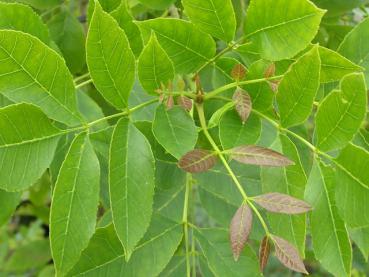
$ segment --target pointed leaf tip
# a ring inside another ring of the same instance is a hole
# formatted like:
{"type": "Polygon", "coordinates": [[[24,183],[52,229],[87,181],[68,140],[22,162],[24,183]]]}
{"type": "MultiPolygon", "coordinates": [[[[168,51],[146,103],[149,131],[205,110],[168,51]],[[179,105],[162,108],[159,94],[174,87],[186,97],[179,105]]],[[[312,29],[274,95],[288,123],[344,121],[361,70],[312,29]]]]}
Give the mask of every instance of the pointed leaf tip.
{"type": "Polygon", "coordinates": [[[268,236],[265,236],[261,242],[259,250],[259,259],[260,271],[263,272],[266,265],[267,265],[270,253],[270,242],[268,236]]]}
{"type": "Polygon", "coordinates": [[[300,272],[305,274],[309,274],[306,269],[304,264],[298,253],[297,249],[287,241],[279,237],[273,235],[272,238],[274,242],[275,248],[275,252],[276,256],[281,263],[288,268],[297,272],[300,272]]]}
{"type": "Polygon", "coordinates": [[[313,208],[309,204],[299,199],[290,196],[285,194],[274,192],[276,193],[269,193],[257,196],[253,200],[262,207],[271,212],[279,213],[292,214],[298,214],[308,212],[313,208]]]}
{"type": "Polygon", "coordinates": [[[243,204],[236,212],[231,221],[230,226],[230,238],[231,246],[235,262],[238,261],[240,255],[247,241],[251,231],[252,225],[252,212],[250,208],[247,204],[243,204]]]}

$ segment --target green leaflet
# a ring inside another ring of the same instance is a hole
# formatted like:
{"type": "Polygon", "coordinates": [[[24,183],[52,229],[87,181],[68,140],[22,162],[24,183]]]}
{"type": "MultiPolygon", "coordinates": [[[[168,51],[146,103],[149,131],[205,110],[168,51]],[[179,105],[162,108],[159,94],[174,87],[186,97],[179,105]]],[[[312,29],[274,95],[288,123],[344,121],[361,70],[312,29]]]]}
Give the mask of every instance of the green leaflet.
{"type": "Polygon", "coordinates": [[[63,11],[52,18],[48,25],[51,37],[58,46],[62,53],[68,67],[72,73],[76,73],[81,72],[85,64],[85,36],[83,27],[75,17],[74,15],[67,11],[63,11]]]}
{"type": "MultiPolygon", "coordinates": [[[[299,154],[293,142],[285,135],[280,134],[271,147],[274,150],[282,153],[296,164],[281,168],[262,168],[261,173],[263,193],[276,192],[287,194],[298,199],[303,199],[305,187],[307,180],[305,173],[300,160],[299,154]]],[[[301,256],[304,257],[305,247],[306,223],[306,218],[305,214],[297,215],[273,214],[268,212],[268,220],[271,227],[271,232],[275,235],[279,236],[287,240],[291,243],[298,249],[301,256]]]]}
{"type": "Polygon", "coordinates": [[[231,110],[224,114],[220,121],[219,128],[219,135],[220,139],[223,149],[230,149],[237,146],[252,144],[255,144],[258,139],[259,139],[261,131],[261,120],[255,114],[251,114],[247,121],[243,124],[239,116],[235,110],[231,110]]]}
{"type": "Polygon", "coordinates": [[[172,277],[185,276],[186,274],[186,260],[185,256],[177,255],[179,256],[174,255],[170,262],[166,267],[160,274],[159,277],[172,277]]]}
{"type": "Polygon", "coordinates": [[[199,243],[202,251],[203,252],[211,271],[216,276],[230,276],[235,277],[240,276],[244,277],[251,276],[249,277],[263,276],[260,272],[257,257],[253,251],[249,246],[246,246],[237,262],[234,261],[229,242],[229,232],[225,229],[219,229],[214,228],[210,229],[195,229],[194,236],[199,243]]]}
{"type": "Polygon", "coordinates": [[[338,53],[334,51],[324,47],[318,45],[318,49],[321,62],[320,83],[326,83],[339,80],[346,75],[351,73],[363,71],[363,68],[359,66],[342,56],[338,53]]]}
{"type": "Polygon", "coordinates": [[[90,23],[95,9],[95,2],[98,2],[101,6],[103,10],[109,13],[113,12],[114,11],[119,7],[122,2],[126,2],[125,1],[119,0],[90,0],[88,6],[87,17],[88,23],[90,23]]]}
{"type": "Polygon", "coordinates": [[[364,77],[364,75],[360,73],[354,73],[344,77],[340,84],[340,90],[334,90],[323,100],[319,106],[315,121],[316,123],[316,135],[317,137],[316,144],[319,149],[324,151],[328,151],[343,147],[351,140],[358,130],[366,114],[367,98],[367,92],[364,77]]]}
{"type": "Polygon", "coordinates": [[[175,2],[175,0],[137,0],[146,6],[152,9],[162,10],[168,8],[171,4],[175,2]]]}
{"type": "Polygon", "coordinates": [[[369,205],[368,199],[369,195],[369,173],[367,169],[369,165],[369,153],[365,150],[349,143],[341,152],[337,159],[335,161],[337,166],[336,191],[336,202],[339,211],[347,225],[353,228],[357,227],[361,227],[369,225],[369,213],[362,211],[369,211],[369,205]]]}
{"type": "Polygon", "coordinates": [[[0,138],[0,189],[8,191],[18,191],[26,189],[30,186],[41,176],[52,161],[61,131],[53,126],[50,121],[40,109],[31,104],[21,104],[11,105],[4,108],[0,109],[0,129],[2,130],[0,138]]]}
{"type": "Polygon", "coordinates": [[[79,124],[81,119],[77,111],[73,80],[64,62],[60,56],[36,38],[28,34],[9,30],[2,30],[0,33],[0,58],[1,62],[0,73],[0,92],[14,102],[27,102],[38,106],[51,118],[71,126],[79,124]]]}
{"type": "Polygon", "coordinates": [[[310,220],[312,240],[315,256],[325,268],[335,276],[351,276],[351,265],[352,255],[351,244],[345,224],[338,214],[338,212],[335,201],[334,192],[335,186],[334,173],[332,169],[325,166],[318,161],[315,161],[309,177],[305,193],[305,198],[313,207],[310,220]]]}
{"type": "Polygon", "coordinates": [[[352,31],[348,33],[340,45],[338,49],[339,53],[358,65],[365,68],[365,76],[367,84],[369,83],[369,39],[369,19],[364,19],[360,24],[356,25],[352,31]]]}
{"type": "MultiPolygon", "coordinates": [[[[272,105],[275,94],[272,89],[268,82],[258,82],[260,83],[249,84],[242,86],[249,94],[251,96],[253,109],[264,111],[269,109],[272,105]]],[[[270,62],[263,60],[259,60],[250,65],[246,78],[250,80],[264,78],[264,74],[267,69],[271,64],[270,62]]]]}
{"type": "Polygon", "coordinates": [[[124,252],[122,247],[112,225],[102,228],[97,229],[95,234],[92,238],[89,245],[82,254],[80,259],[68,276],[119,276],[123,275],[128,277],[145,276],[157,276],[169,262],[177,248],[182,238],[182,225],[156,215],[153,218],[148,231],[145,236],[140,242],[128,263],[124,260],[124,252]],[[155,258],[152,257],[155,253],[155,258]]]}
{"type": "MultiPolygon", "coordinates": [[[[212,114],[212,115],[208,122],[208,128],[210,129],[215,127],[218,126],[223,116],[230,110],[234,108],[235,104],[233,101],[231,101],[222,106],[212,114]]],[[[239,115],[238,117],[238,118],[240,122],[239,115]]]]}
{"type": "Polygon", "coordinates": [[[126,261],[128,261],[135,247],[146,231],[149,225],[152,213],[153,198],[154,190],[155,162],[150,145],[145,137],[126,117],[119,121],[114,130],[111,142],[110,150],[109,173],[109,188],[112,214],[114,226],[118,236],[124,248],[126,261]]]}
{"type": "Polygon", "coordinates": [[[308,45],[315,36],[318,30],[321,19],[325,12],[318,8],[308,0],[293,1],[287,0],[265,0],[261,1],[257,0],[252,0],[249,6],[245,22],[245,34],[247,39],[251,40],[260,53],[263,59],[275,61],[290,58],[294,56],[308,45]]]}
{"type": "Polygon", "coordinates": [[[112,12],[111,11],[111,15],[115,18],[119,25],[124,31],[126,35],[129,42],[131,48],[136,58],[138,58],[142,50],[143,46],[143,42],[142,38],[141,33],[138,27],[133,21],[134,18],[131,15],[126,1],[122,1],[119,7],[112,12]]]}
{"type": "Polygon", "coordinates": [[[56,269],[58,275],[65,275],[73,266],[78,260],[81,254],[82,250],[86,248],[90,239],[95,231],[96,217],[99,199],[99,184],[100,172],[99,163],[86,133],[81,133],[75,137],[71,145],[60,170],[53,194],[50,216],[50,238],[52,254],[56,269]]]}
{"type": "Polygon", "coordinates": [[[0,216],[0,227],[6,223],[13,213],[16,207],[19,203],[21,199],[21,193],[15,192],[9,192],[2,190],[0,190],[0,201],[1,205],[0,216]]]}
{"type": "Polygon", "coordinates": [[[54,7],[61,3],[61,0],[47,0],[49,1],[41,0],[17,0],[18,2],[22,2],[22,3],[30,5],[37,9],[46,9],[54,7]]]}
{"type": "Polygon", "coordinates": [[[137,22],[141,29],[144,40],[148,40],[152,31],[154,31],[160,44],[173,62],[175,67],[176,73],[184,74],[191,73],[195,71],[214,56],[215,52],[215,43],[211,36],[202,32],[189,22],[179,19],[159,18],[145,21],[137,22]]]}
{"type": "Polygon", "coordinates": [[[320,70],[321,64],[317,47],[313,47],[312,49],[297,60],[290,68],[284,76],[278,88],[277,101],[281,119],[282,126],[289,127],[303,123],[310,115],[313,107],[313,103],[320,84],[320,70]]]}
{"type": "Polygon", "coordinates": [[[164,105],[160,105],[156,110],[155,117],[153,124],[153,131],[154,135],[157,140],[165,149],[167,151],[176,158],[178,159],[182,156],[188,152],[193,149],[197,141],[198,135],[197,130],[195,124],[193,120],[187,112],[182,108],[178,106],[175,106],[171,109],[167,110],[164,105]]]}
{"type": "Polygon", "coordinates": [[[168,87],[168,82],[171,82],[174,77],[174,69],[172,61],[170,60],[168,56],[159,43],[154,33],[152,33],[151,37],[148,43],[143,50],[139,58],[138,65],[138,74],[142,87],[149,93],[154,95],[158,95],[158,90],[164,87],[168,87]]]}
{"type": "Polygon", "coordinates": [[[104,11],[98,2],[96,2],[87,38],[86,50],[87,52],[87,62],[91,77],[96,87],[105,99],[111,104],[118,109],[125,109],[128,105],[128,98],[134,83],[135,73],[135,59],[124,31],[120,28],[117,22],[108,14],[104,11]]]}
{"type": "Polygon", "coordinates": [[[328,15],[330,16],[337,15],[354,8],[363,5],[368,0],[349,0],[351,1],[343,0],[332,0],[328,1],[324,0],[311,0],[314,2],[320,7],[326,9],[328,9],[328,15]]]}
{"type": "Polygon", "coordinates": [[[366,262],[368,262],[369,250],[369,228],[368,226],[366,227],[362,227],[351,229],[349,230],[351,238],[354,242],[359,248],[362,253],[364,258],[366,262]]]}
{"type": "Polygon", "coordinates": [[[184,7],[186,14],[195,25],[199,27],[199,29],[205,32],[210,34],[215,37],[225,41],[230,42],[234,37],[236,29],[236,19],[231,0],[183,0],[182,3],[184,7]]]}
{"type": "Polygon", "coordinates": [[[49,44],[50,42],[49,32],[46,25],[42,21],[40,17],[28,6],[22,4],[14,3],[0,3],[0,11],[1,9],[0,18],[0,29],[9,29],[16,30],[31,34],[39,39],[46,44],[49,44]]]}

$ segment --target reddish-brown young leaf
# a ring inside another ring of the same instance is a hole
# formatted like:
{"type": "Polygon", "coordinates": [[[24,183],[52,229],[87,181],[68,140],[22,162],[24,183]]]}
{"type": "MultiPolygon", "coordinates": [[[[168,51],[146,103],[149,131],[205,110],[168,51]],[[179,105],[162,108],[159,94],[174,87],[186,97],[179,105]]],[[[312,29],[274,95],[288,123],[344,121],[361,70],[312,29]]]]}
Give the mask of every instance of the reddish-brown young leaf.
{"type": "Polygon", "coordinates": [[[275,63],[271,63],[266,69],[264,72],[264,76],[265,78],[269,78],[275,75],[276,69],[275,63]]]}
{"type": "Polygon", "coordinates": [[[270,253],[270,242],[268,236],[265,236],[261,242],[259,249],[259,259],[260,271],[263,272],[266,265],[267,265],[270,253]]]}
{"type": "Polygon", "coordinates": [[[280,82],[279,80],[272,80],[274,81],[269,81],[269,85],[273,92],[277,92],[278,90],[278,89],[280,82]]]}
{"type": "Polygon", "coordinates": [[[308,274],[308,273],[303,262],[298,253],[297,249],[287,241],[279,237],[273,235],[272,238],[275,246],[275,250],[276,256],[281,263],[288,268],[295,271],[303,273],[308,274]]]}
{"type": "Polygon", "coordinates": [[[279,193],[273,192],[275,193],[269,193],[257,196],[253,200],[262,207],[271,212],[289,214],[298,214],[308,212],[313,208],[309,204],[299,199],[290,196],[285,194],[279,193]]]}
{"type": "Polygon", "coordinates": [[[236,212],[231,221],[230,226],[230,241],[233,254],[235,262],[237,261],[247,241],[251,231],[252,225],[252,212],[247,204],[242,204],[240,208],[236,212]]]}
{"type": "Polygon", "coordinates": [[[216,163],[217,161],[217,157],[213,152],[206,150],[200,149],[196,149],[187,153],[183,156],[181,158],[178,163],[178,167],[182,169],[187,172],[193,173],[197,173],[206,171],[213,167],[216,163]]]}
{"type": "Polygon", "coordinates": [[[177,99],[177,104],[185,109],[185,110],[190,111],[191,111],[193,104],[192,100],[189,98],[185,96],[179,96],[177,99]]]}
{"type": "Polygon", "coordinates": [[[236,81],[240,81],[244,79],[246,75],[246,69],[242,64],[238,64],[234,66],[231,72],[231,74],[232,78],[236,81]]]}
{"type": "Polygon", "coordinates": [[[283,155],[273,150],[254,145],[248,145],[246,146],[242,146],[236,147],[228,151],[227,151],[230,155],[231,158],[237,161],[242,163],[249,164],[264,166],[273,166],[277,167],[293,165],[295,163],[283,155]]]}
{"type": "Polygon", "coordinates": [[[250,95],[244,90],[240,88],[237,88],[233,96],[233,100],[235,103],[235,108],[243,123],[245,123],[247,120],[251,112],[252,108],[252,104],[250,95]]]}
{"type": "Polygon", "coordinates": [[[168,110],[173,108],[174,104],[174,99],[172,95],[169,95],[166,101],[166,107],[168,110]]]}

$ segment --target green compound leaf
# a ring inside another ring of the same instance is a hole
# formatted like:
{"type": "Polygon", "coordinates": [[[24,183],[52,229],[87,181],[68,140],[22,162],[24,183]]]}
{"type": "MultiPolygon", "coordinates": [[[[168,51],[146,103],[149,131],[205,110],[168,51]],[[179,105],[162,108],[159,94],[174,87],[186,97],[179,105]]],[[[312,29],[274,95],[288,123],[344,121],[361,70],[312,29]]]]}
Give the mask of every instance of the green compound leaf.
{"type": "Polygon", "coordinates": [[[152,33],[151,37],[148,43],[145,47],[139,58],[138,65],[138,74],[142,87],[149,93],[154,95],[158,95],[157,90],[163,87],[167,87],[169,81],[171,81],[174,77],[174,69],[172,61],[170,59],[159,43],[154,33],[152,33]]]}
{"type": "Polygon", "coordinates": [[[171,221],[163,217],[156,215],[153,218],[149,228],[145,236],[140,242],[135,251],[128,262],[125,261],[123,249],[112,225],[102,228],[97,229],[95,234],[92,238],[88,247],[83,252],[79,261],[71,271],[69,276],[120,276],[123,274],[128,277],[145,276],[156,276],[163,270],[170,260],[177,248],[182,238],[182,225],[171,221]],[[152,257],[155,253],[155,258],[152,257]]]}
{"type": "Polygon", "coordinates": [[[55,52],[49,48],[38,39],[28,34],[9,30],[2,30],[0,33],[0,58],[1,62],[0,73],[0,92],[9,99],[14,102],[27,102],[38,106],[51,118],[71,126],[79,124],[81,120],[78,114],[77,109],[76,99],[72,77],[61,57],[55,52]]]}
{"type": "Polygon", "coordinates": [[[317,139],[316,144],[319,149],[324,151],[328,151],[344,147],[354,136],[357,132],[366,114],[367,98],[367,92],[364,77],[364,75],[360,73],[354,73],[344,77],[340,84],[340,90],[333,90],[320,104],[316,117],[316,131],[317,139]]]}
{"type": "Polygon", "coordinates": [[[352,254],[351,245],[345,224],[338,214],[337,206],[335,202],[334,189],[335,183],[333,171],[319,162],[315,161],[309,177],[305,193],[305,198],[313,207],[310,220],[312,240],[315,256],[325,268],[335,276],[350,276],[352,254]]]}
{"type": "Polygon", "coordinates": [[[23,103],[9,106],[0,109],[0,127],[1,131],[0,140],[0,189],[8,191],[18,191],[23,190],[29,187],[39,178],[49,166],[53,158],[55,150],[57,146],[61,131],[53,126],[50,121],[40,109],[32,105],[23,103]]]}
{"type": "Polygon", "coordinates": [[[134,19],[130,12],[129,8],[126,1],[122,1],[119,7],[112,12],[111,11],[111,15],[115,18],[119,25],[124,31],[128,39],[131,48],[136,58],[138,58],[143,48],[143,41],[140,30],[137,25],[133,22],[134,19]]]}
{"type": "Polygon", "coordinates": [[[46,44],[49,44],[50,42],[49,32],[47,26],[43,23],[41,18],[28,6],[22,4],[14,3],[0,3],[0,11],[1,9],[0,18],[0,29],[8,29],[20,31],[30,34],[38,38],[46,44]]]}
{"type": "Polygon", "coordinates": [[[310,51],[301,57],[291,66],[289,71],[284,76],[279,86],[277,97],[278,108],[279,108],[282,126],[289,127],[303,123],[310,115],[313,107],[313,103],[320,84],[320,70],[321,64],[317,47],[313,47],[310,51]]]}
{"type": "Polygon", "coordinates": [[[198,135],[196,127],[194,121],[184,109],[178,106],[176,106],[171,109],[167,110],[164,105],[160,105],[156,110],[155,117],[153,124],[153,131],[154,135],[157,140],[165,149],[167,151],[176,158],[179,159],[185,154],[194,148],[197,141],[198,135]]]}
{"type": "Polygon", "coordinates": [[[124,32],[119,26],[117,22],[108,13],[104,12],[100,4],[96,2],[87,38],[87,44],[86,48],[87,54],[87,62],[91,77],[96,87],[106,100],[115,107],[122,110],[128,106],[128,98],[134,83],[135,75],[135,58],[130,48],[128,40],[124,32]]]}
{"type": "Polygon", "coordinates": [[[138,22],[145,40],[148,40],[152,31],[154,31],[160,44],[173,62],[176,72],[182,74],[192,73],[213,57],[215,53],[215,43],[211,36],[202,32],[189,22],[179,19],[160,18],[138,22]]]}
{"type": "Polygon", "coordinates": [[[154,179],[155,173],[155,162],[150,145],[145,137],[126,117],[119,121],[114,130],[110,148],[109,177],[109,186],[112,216],[114,225],[118,236],[125,250],[125,258],[128,261],[135,247],[146,231],[151,220],[154,190],[155,183],[154,179]]]}
{"type": "Polygon", "coordinates": [[[228,42],[233,40],[235,34],[236,28],[236,19],[231,0],[183,0],[182,3],[185,9],[186,14],[195,25],[199,27],[199,29],[205,32],[210,34],[215,37],[228,42]]]}
{"type": "Polygon", "coordinates": [[[336,160],[337,169],[336,188],[336,203],[339,211],[348,226],[355,228],[369,225],[369,214],[362,211],[369,211],[369,205],[368,199],[369,195],[369,173],[367,169],[369,165],[369,154],[366,150],[348,143],[348,146],[343,149],[336,160]]]}
{"type": "Polygon", "coordinates": [[[71,145],[60,170],[53,194],[50,215],[50,236],[51,248],[57,274],[63,275],[67,273],[78,260],[82,252],[88,245],[88,243],[95,231],[96,217],[99,199],[99,191],[100,169],[99,163],[88,137],[86,133],[81,133],[75,137],[71,145]]]}
{"type": "Polygon", "coordinates": [[[194,234],[196,239],[199,243],[202,251],[203,252],[209,267],[215,276],[254,277],[261,276],[257,256],[250,247],[246,245],[244,249],[240,254],[238,261],[234,261],[233,255],[229,243],[229,234],[227,230],[214,228],[210,229],[195,229],[194,234]]]}
{"type": "Polygon", "coordinates": [[[357,65],[346,58],[342,56],[338,53],[325,47],[319,46],[318,49],[321,62],[320,83],[326,83],[340,80],[344,76],[351,73],[363,71],[363,68],[357,65]]]}
{"type": "Polygon", "coordinates": [[[342,55],[358,65],[365,68],[365,77],[368,85],[369,81],[369,19],[367,18],[357,25],[355,27],[352,31],[348,33],[338,48],[338,52],[342,55]]]}
{"type": "Polygon", "coordinates": [[[245,23],[245,34],[247,39],[251,40],[255,47],[259,49],[262,58],[268,60],[275,61],[290,58],[294,56],[308,45],[315,36],[318,30],[321,19],[325,12],[318,8],[308,0],[293,1],[287,0],[252,0],[249,6],[245,23]]]}

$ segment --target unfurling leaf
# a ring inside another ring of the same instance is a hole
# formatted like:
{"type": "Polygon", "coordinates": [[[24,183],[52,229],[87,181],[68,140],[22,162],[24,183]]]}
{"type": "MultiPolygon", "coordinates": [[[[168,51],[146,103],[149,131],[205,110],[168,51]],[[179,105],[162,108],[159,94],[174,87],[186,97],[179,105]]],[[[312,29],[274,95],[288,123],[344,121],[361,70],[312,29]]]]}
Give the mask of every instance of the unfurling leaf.
{"type": "Polygon", "coordinates": [[[248,145],[246,146],[242,146],[236,147],[228,151],[227,151],[230,155],[231,158],[239,162],[247,164],[252,164],[262,166],[287,166],[292,165],[295,163],[283,155],[273,150],[254,145],[248,145]]]}
{"type": "Polygon", "coordinates": [[[192,100],[189,98],[185,96],[179,96],[177,99],[177,104],[182,107],[187,111],[191,111],[193,106],[192,100]]]}
{"type": "Polygon", "coordinates": [[[276,256],[280,262],[288,268],[295,271],[303,273],[308,274],[303,262],[298,253],[297,249],[293,246],[287,241],[279,237],[273,235],[272,238],[273,241],[275,246],[275,252],[276,256]]]}
{"type": "Polygon", "coordinates": [[[179,168],[183,169],[185,171],[192,173],[197,173],[206,171],[213,167],[216,164],[217,160],[216,154],[208,150],[198,149],[196,149],[189,152],[182,157],[181,158],[178,163],[179,168]]]}
{"type": "Polygon", "coordinates": [[[271,212],[290,214],[298,214],[307,212],[312,209],[310,205],[303,201],[285,194],[274,192],[276,193],[269,193],[257,196],[254,199],[255,202],[267,210],[271,212]]]}
{"type": "Polygon", "coordinates": [[[241,64],[236,64],[233,68],[231,72],[231,74],[232,78],[236,81],[240,81],[244,79],[246,75],[246,68],[241,64]]]}
{"type": "Polygon", "coordinates": [[[235,102],[235,106],[236,110],[240,117],[243,123],[246,122],[251,112],[252,108],[252,104],[250,95],[244,90],[238,88],[234,94],[233,97],[233,101],[235,102]]]}
{"type": "Polygon", "coordinates": [[[261,242],[259,249],[259,260],[260,270],[262,273],[264,269],[267,264],[269,258],[270,252],[270,244],[268,236],[265,236],[261,242]]]}
{"type": "Polygon", "coordinates": [[[271,63],[266,69],[264,72],[264,76],[265,78],[269,78],[275,75],[276,69],[275,63],[271,63]]]}
{"type": "Polygon", "coordinates": [[[250,208],[247,204],[243,204],[236,212],[231,221],[230,226],[230,239],[233,255],[236,262],[238,260],[243,249],[244,248],[250,234],[252,226],[252,212],[250,208]]]}

